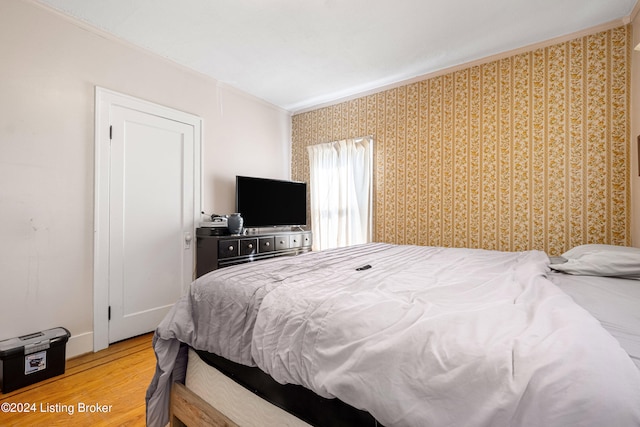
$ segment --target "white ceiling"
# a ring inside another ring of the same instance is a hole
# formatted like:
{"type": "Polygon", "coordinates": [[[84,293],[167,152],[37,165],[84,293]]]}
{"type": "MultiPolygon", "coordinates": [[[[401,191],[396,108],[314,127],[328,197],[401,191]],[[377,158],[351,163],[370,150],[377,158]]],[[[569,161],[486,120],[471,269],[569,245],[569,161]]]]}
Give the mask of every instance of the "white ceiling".
{"type": "Polygon", "coordinates": [[[638,0],[300,0],[37,0],[62,12],[127,41],[293,112],[399,82],[485,57],[590,28],[629,16],[638,0]]]}

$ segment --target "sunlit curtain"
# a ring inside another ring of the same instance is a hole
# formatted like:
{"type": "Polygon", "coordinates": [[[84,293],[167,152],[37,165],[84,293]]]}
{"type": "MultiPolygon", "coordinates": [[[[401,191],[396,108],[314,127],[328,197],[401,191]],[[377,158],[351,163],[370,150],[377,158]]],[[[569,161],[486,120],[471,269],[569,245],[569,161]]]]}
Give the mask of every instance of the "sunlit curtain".
{"type": "Polygon", "coordinates": [[[373,138],[368,137],[308,146],[310,166],[310,208],[314,251],[357,244],[371,241],[372,225],[372,188],[373,138]]]}

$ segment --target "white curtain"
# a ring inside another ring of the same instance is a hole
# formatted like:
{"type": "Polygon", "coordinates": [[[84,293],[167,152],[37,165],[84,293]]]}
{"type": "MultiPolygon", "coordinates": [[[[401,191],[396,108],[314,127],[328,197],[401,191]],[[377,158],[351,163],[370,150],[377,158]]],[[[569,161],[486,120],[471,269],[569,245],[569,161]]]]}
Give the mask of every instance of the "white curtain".
{"type": "Polygon", "coordinates": [[[313,250],[320,250],[357,244],[371,241],[372,227],[372,188],[373,139],[368,137],[308,146],[310,166],[310,204],[313,239],[313,250]]]}

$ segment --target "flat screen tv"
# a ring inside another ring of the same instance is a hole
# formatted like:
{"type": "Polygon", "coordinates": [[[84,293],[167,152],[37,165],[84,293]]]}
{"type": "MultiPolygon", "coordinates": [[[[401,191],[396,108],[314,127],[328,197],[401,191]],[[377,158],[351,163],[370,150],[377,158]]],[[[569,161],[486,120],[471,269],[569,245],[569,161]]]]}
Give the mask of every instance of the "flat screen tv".
{"type": "Polygon", "coordinates": [[[298,226],[306,225],[306,182],[301,182],[242,176],[236,176],[236,211],[242,215],[245,227],[298,226]]]}

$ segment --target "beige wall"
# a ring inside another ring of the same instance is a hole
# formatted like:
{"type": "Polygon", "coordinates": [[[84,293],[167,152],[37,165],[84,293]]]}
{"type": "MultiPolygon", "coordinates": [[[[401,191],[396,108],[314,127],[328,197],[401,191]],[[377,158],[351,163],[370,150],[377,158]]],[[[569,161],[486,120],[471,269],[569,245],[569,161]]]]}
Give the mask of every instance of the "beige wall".
{"type": "MultiPolygon", "coordinates": [[[[290,114],[280,109],[153,55],[92,31],[35,3],[24,1],[0,1],[0,340],[56,326],[68,327],[73,335],[67,355],[92,350],[93,308],[94,89],[96,85],[191,113],[203,118],[203,181],[204,207],[207,212],[229,213],[234,210],[233,192],[236,174],[290,178],[290,114]]],[[[149,161],[153,163],[153,153],[149,153],[149,161]]]]}
{"type": "Polygon", "coordinates": [[[295,115],[292,120],[293,152],[292,174],[295,179],[308,180],[307,145],[350,137],[373,135],[375,139],[375,240],[397,243],[510,250],[541,249],[555,255],[581,243],[629,244],[630,240],[630,151],[629,147],[630,27],[624,26],[427,79],[335,105],[295,115]]]}

